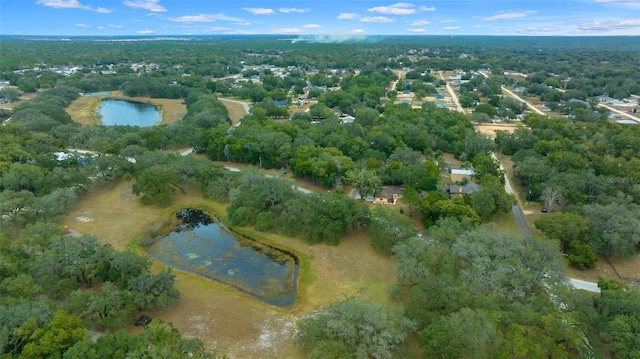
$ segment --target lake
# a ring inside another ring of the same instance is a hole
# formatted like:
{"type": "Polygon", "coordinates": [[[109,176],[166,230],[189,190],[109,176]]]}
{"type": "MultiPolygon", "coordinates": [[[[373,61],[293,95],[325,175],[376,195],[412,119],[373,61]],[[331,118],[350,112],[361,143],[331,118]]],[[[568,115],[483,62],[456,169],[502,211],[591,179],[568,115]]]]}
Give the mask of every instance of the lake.
{"type": "Polygon", "coordinates": [[[104,99],[96,111],[101,118],[101,124],[108,126],[123,125],[146,127],[152,126],[160,123],[162,119],[160,113],[155,106],[148,104],[141,103],[122,100],[108,99],[104,99]]]}
{"type": "Polygon", "coordinates": [[[148,255],[170,266],[208,278],[233,287],[249,295],[266,303],[283,307],[288,307],[294,304],[296,295],[299,266],[297,258],[289,253],[260,243],[234,233],[222,223],[215,222],[203,211],[196,209],[186,209],[175,213],[182,223],[171,233],[152,245],[148,255]]]}

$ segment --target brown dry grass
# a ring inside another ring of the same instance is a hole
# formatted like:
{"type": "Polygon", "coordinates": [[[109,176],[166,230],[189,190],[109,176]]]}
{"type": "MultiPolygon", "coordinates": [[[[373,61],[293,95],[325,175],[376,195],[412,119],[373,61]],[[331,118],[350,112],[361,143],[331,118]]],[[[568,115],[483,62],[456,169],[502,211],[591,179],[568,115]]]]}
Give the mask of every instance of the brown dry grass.
{"type": "Polygon", "coordinates": [[[227,109],[229,114],[229,118],[231,119],[233,125],[235,125],[247,114],[244,108],[241,104],[236,103],[227,101],[221,101],[227,109]]]}
{"type": "MultiPolygon", "coordinates": [[[[302,358],[305,354],[291,343],[292,336],[298,319],[333,302],[352,296],[357,296],[381,302],[388,301],[386,290],[395,280],[396,262],[388,256],[375,251],[369,245],[369,237],[363,229],[354,231],[343,237],[339,246],[309,245],[298,239],[257,232],[251,228],[238,228],[240,232],[259,240],[296,253],[301,260],[301,267],[297,301],[293,308],[285,309],[265,304],[218,283],[177,270],[176,285],[182,296],[168,308],[150,312],[150,316],[173,323],[184,335],[201,337],[208,349],[215,349],[231,358],[302,358]]],[[[177,195],[173,204],[168,208],[140,205],[138,200],[131,192],[131,183],[122,182],[107,190],[88,194],[82,198],[76,210],[59,220],[78,232],[96,235],[101,242],[111,244],[120,251],[128,247],[138,251],[137,243],[147,225],[163,217],[168,217],[178,208],[197,207],[216,212],[224,221],[226,210],[226,205],[202,199],[197,191],[192,191],[185,196],[177,195]]],[[[155,262],[154,267],[158,268],[162,265],[155,262]]],[[[131,327],[134,332],[140,328],[131,327]]]]}
{"type": "Polygon", "coordinates": [[[579,279],[592,282],[597,282],[599,276],[609,279],[618,279],[613,269],[603,256],[597,255],[598,261],[596,267],[589,269],[585,270],[581,270],[576,268],[569,267],[567,271],[569,276],[573,278],[579,279]]]}
{"type": "Polygon", "coordinates": [[[131,97],[123,95],[121,91],[114,91],[111,95],[105,96],[83,96],[72,102],[66,110],[70,115],[73,121],[86,126],[99,124],[99,118],[96,114],[96,109],[102,100],[107,98],[112,99],[119,99],[131,101],[151,104],[157,107],[162,112],[162,124],[167,124],[176,122],[182,120],[187,113],[186,107],[181,99],[167,99],[143,97],[131,97]]]}
{"type": "Polygon", "coordinates": [[[453,169],[458,168],[463,164],[463,161],[461,161],[455,158],[453,154],[449,153],[444,153],[443,156],[446,162],[448,162],[453,169]]]}
{"type": "Polygon", "coordinates": [[[29,100],[37,96],[37,93],[27,93],[21,95],[19,100],[11,103],[8,103],[0,105],[0,109],[12,109],[29,100]]]}
{"type": "Polygon", "coordinates": [[[82,125],[86,126],[98,124],[99,119],[95,112],[96,108],[100,105],[100,101],[104,97],[82,96],[72,102],[66,109],[66,110],[70,115],[73,121],[82,125]]]}
{"type": "Polygon", "coordinates": [[[495,138],[496,131],[505,131],[511,133],[516,129],[517,125],[510,123],[503,124],[475,124],[475,127],[478,132],[490,138],[495,138]]]}

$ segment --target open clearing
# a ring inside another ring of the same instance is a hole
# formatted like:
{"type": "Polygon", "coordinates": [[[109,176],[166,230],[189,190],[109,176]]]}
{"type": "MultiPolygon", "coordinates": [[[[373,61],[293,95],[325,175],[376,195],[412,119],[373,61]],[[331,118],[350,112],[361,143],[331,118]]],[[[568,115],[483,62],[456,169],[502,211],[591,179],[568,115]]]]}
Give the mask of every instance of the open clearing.
{"type": "Polygon", "coordinates": [[[111,95],[103,96],[82,96],[72,102],[66,110],[70,115],[73,121],[86,126],[99,124],[99,118],[96,113],[97,108],[103,99],[118,99],[151,104],[156,106],[162,113],[162,124],[167,124],[179,121],[183,119],[187,112],[186,107],[181,99],[169,99],[142,97],[131,97],[123,95],[121,91],[114,91],[111,95]]]}
{"type": "Polygon", "coordinates": [[[519,124],[508,123],[503,124],[475,124],[475,127],[478,132],[494,140],[496,131],[504,131],[510,133],[514,132],[518,125],[519,124]]]}
{"type": "Polygon", "coordinates": [[[18,106],[27,101],[36,97],[38,93],[26,93],[21,95],[19,100],[14,102],[4,104],[0,105],[0,109],[8,109],[10,110],[18,106]]]}
{"type": "MultiPolygon", "coordinates": [[[[243,105],[235,102],[225,101],[220,102],[227,108],[229,116],[232,122],[232,125],[236,125],[243,117],[247,115],[247,113],[243,105]]],[[[232,100],[239,101],[236,98],[232,100]]],[[[223,97],[218,97],[221,98],[223,97]]]]}
{"type": "MultiPolygon", "coordinates": [[[[336,301],[355,296],[382,302],[387,301],[387,289],[395,280],[396,262],[387,256],[373,250],[369,244],[370,238],[363,229],[354,231],[343,237],[340,246],[315,245],[311,246],[301,240],[257,232],[250,228],[240,228],[239,232],[296,253],[301,259],[301,267],[297,301],[293,308],[285,309],[265,304],[216,282],[176,270],[176,287],[181,291],[181,298],[165,309],[148,312],[155,320],[160,319],[174,324],[183,335],[200,337],[208,348],[232,358],[303,358],[305,354],[291,343],[292,336],[298,319],[336,301]]],[[[226,211],[224,205],[201,198],[199,193],[192,191],[185,196],[177,195],[172,205],[168,208],[140,205],[137,197],[131,194],[131,182],[122,182],[110,189],[88,194],[79,201],[78,207],[60,220],[60,224],[67,225],[81,233],[94,234],[102,243],[109,243],[119,250],[130,248],[138,250],[135,244],[147,225],[160,218],[171,216],[178,208],[197,207],[217,212],[224,221],[226,211]]],[[[130,330],[134,332],[142,329],[131,326],[130,330]]],[[[159,269],[161,264],[157,262],[153,265],[159,269]]]]}

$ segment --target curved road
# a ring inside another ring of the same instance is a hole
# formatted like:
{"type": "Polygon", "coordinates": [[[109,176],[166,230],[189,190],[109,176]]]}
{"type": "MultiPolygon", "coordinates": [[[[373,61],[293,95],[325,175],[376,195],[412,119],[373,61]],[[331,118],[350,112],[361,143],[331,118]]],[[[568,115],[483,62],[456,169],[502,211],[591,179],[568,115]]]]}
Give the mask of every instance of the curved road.
{"type": "Polygon", "coordinates": [[[250,113],[250,109],[249,105],[245,102],[234,100],[222,98],[218,98],[218,100],[223,101],[235,103],[240,104],[242,105],[248,115],[250,113]]]}

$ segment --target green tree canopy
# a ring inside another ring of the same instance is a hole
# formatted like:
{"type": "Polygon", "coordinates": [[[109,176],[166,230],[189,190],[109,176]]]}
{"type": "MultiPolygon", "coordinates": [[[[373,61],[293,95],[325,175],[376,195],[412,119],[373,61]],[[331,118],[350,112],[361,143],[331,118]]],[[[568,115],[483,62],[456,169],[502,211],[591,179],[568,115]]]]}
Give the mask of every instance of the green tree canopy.
{"type": "Polygon", "coordinates": [[[405,357],[407,354],[404,345],[414,327],[413,323],[404,316],[402,308],[398,306],[386,306],[355,298],[351,298],[340,302],[333,303],[324,311],[316,315],[304,318],[299,324],[298,331],[295,338],[295,343],[304,347],[307,351],[310,358],[373,358],[388,359],[405,357]]]}

